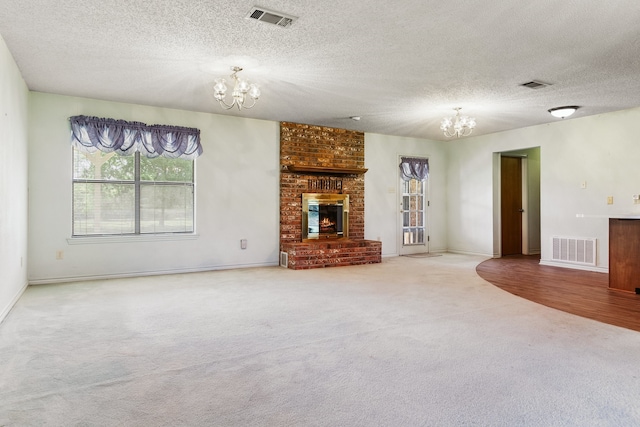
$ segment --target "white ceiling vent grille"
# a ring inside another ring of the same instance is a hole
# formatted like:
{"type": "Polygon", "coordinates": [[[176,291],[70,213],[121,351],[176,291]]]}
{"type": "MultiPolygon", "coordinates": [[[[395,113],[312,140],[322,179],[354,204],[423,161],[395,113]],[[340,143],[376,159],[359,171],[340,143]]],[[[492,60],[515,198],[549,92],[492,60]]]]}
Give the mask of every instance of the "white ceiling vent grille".
{"type": "Polygon", "coordinates": [[[532,89],[538,89],[550,86],[550,84],[534,80],[529,82],[521,84],[521,86],[526,87],[532,89]]]}
{"type": "Polygon", "coordinates": [[[259,7],[255,5],[249,12],[246,17],[248,19],[254,19],[266,23],[276,25],[280,27],[287,28],[298,18],[293,16],[259,7]]]}

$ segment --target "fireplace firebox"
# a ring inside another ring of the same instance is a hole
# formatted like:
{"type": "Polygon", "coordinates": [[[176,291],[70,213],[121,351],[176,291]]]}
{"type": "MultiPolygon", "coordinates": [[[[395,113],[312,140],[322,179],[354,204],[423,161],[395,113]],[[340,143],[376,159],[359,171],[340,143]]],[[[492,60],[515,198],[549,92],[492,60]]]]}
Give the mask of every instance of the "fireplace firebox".
{"type": "Polygon", "coordinates": [[[348,228],[349,196],[342,194],[303,193],[302,198],[302,241],[309,241],[323,239],[331,239],[348,238],[348,228]]]}

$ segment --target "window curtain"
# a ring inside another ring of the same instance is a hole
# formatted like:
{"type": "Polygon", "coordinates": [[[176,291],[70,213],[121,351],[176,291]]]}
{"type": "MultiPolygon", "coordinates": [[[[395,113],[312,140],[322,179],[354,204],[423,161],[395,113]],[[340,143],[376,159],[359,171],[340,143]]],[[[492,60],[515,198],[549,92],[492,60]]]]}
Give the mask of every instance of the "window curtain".
{"type": "Polygon", "coordinates": [[[404,181],[408,181],[414,179],[421,181],[425,181],[428,177],[429,171],[428,159],[422,158],[417,158],[401,157],[401,162],[399,166],[401,172],[401,176],[404,181]]]}
{"type": "Polygon", "coordinates": [[[149,125],[139,122],[130,122],[122,120],[84,116],[74,116],[69,118],[72,136],[71,141],[72,145],[81,151],[92,152],[99,150],[105,152],[116,152],[122,155],[130,155],[137,151],[146,157],[152,158],[160,156],[172,158],[194,159],[203,153],[200,141],[200,130],[195,128],[161,125],[149,125]]]}

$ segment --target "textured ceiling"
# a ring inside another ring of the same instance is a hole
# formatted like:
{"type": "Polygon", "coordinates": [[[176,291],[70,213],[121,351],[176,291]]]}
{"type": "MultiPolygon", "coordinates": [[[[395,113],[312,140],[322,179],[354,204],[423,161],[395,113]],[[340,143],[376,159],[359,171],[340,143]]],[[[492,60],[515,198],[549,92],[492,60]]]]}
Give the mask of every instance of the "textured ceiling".
{"type": "Polygon", "coordinates": [[[286,1],[204,0],[1,0],[0,5],[0,32],[14,57],[30,90],[238,116],[331,126],[394,135],[444,140],[438,123],[456,107],[477,119],[476,135],[556,121],[546,110],[563,105],[578,105],[582,107],[572,118],[640,106],[640,6],[636,0],[587,1],[583,0],[503,0],[499,2],[426,0],[346,2],[342,0],[286,1]],[[212,97],[211,87],[215,77],[228,77],[232,65],[245,67],[241,75],[262,87],[260,102],[252,110],[222,110],[212,97]],[[287,29],[244,18],[254,4],[300,18],[287,29]],[[519,85],[536,79],[552,85],[535,91],[519,85]],[[362,116],[360,121],[349,120],[349,116],[362,116]]]}

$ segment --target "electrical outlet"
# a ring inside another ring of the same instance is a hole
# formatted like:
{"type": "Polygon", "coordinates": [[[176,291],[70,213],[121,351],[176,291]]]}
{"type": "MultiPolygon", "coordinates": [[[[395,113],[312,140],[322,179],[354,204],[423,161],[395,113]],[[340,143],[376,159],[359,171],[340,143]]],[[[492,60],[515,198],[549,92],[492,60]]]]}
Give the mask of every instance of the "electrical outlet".
{"type": "Polygon", "coordinates": [[[640,195],[635,194],[635,195],[632,196],[632,197],[634,204],[640,204],[640,195]]]}

